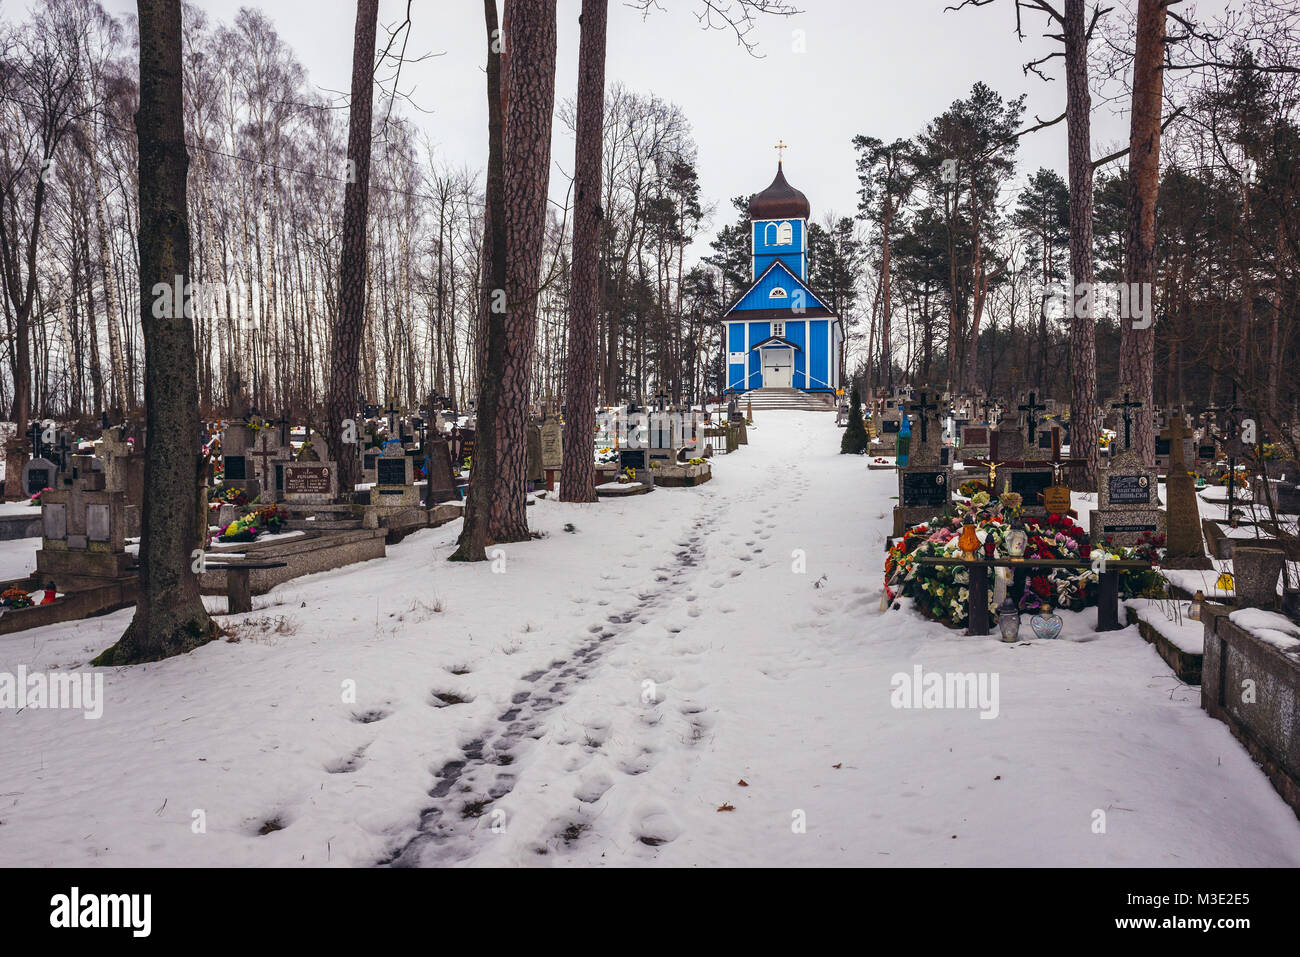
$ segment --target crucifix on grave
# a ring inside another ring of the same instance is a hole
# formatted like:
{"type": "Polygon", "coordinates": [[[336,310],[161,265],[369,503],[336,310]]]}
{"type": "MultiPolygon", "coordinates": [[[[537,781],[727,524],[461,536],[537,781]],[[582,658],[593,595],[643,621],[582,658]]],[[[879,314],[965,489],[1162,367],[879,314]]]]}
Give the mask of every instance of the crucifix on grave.
{"type": "Polygon", "coordinates": [[[1112,403],[1110,407],[1121,410],[1124,424],[1125,450],[1131,449],[1131,439],[1132,417],[1130,410],[1139,408],[1144,404],[1140,401],[1130,399],[1130,393],[1126,392],[1124,396],[1124,401],[1119,403],[1112,403]]]}
{"type": "Polygon", "coordinates": [[[1235,472],[1238,459],[1243,456],[1244,448],[1240,433],[1241,413],[1245,411],[1237,402],[1237,386],[1235,380],[1232,385],[1232,405],[1227,407],[1211,407],[1205,411],[1216,413],[1222,412],[1226,413],[1222,431],[1209,433],[1224,445],[1228,461],[1227,502],[1227,518],[1231,523],[1235,509],[1235,472]]]}
{"type": "Polygon", "coordinates": [[[1081,458],[1062,459],[1061,454],[1061,430],[1059,425],[1053,424],[1050,431],[1051,443],[1052,486],[1039,493],[1038,498],[1049,514],[1059,514],[1077,518],[1078,514],[1071,506],[1071,488],[1063,480],[1065,467],[1081,466],[1085,464],[1085,460],[1081,458]]]}
{"type": "Polygon", "coordinates": [[[43,439],[43,430],[40,422],[33,422],[27,434],[30,439],[32,447],[32,457],[35,459],[43,458],[45,450],[43,439]]]}
{"type": "Polygon", "coordinates": [[[397,417],[400,411],[394,404],[390,397],[389,407],[384,410],[387,420],[387,433],[389,439],[398,438],[398,426],[397,417]]]}
{"type": "Polygon", "coordinates": [[[919,421],[921,433],[921,443],[924,444],[928,443],[927,423],[929,415],[929,410],[933,410],[938,408],[938,404],[934,402],[927,402],[927,392],[920,392],[920,402],[909,405],[909,410],[919,412],[919,421]]]}
{"type": "Polygon", "coordinates": [[[1029,392],[1028,397],[1028,403],[1017,406],[1020,411],[1026,413],[1027,425],[1026,442],[1030,444],[1036,441],[1035,435],[1038,419],[1037,413],[1046,409],[1047,405],[1037,402],[1036,392],[1029,392]]]}

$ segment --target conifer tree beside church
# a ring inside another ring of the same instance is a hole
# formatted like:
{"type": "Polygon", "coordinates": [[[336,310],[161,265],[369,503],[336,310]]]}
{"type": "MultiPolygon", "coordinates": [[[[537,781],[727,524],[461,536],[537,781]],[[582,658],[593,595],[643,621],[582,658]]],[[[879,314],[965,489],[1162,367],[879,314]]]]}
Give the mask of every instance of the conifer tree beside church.
{"type": "Polygon", "coordinates": [[[866,432],[858,389],[852,388],[848,423],[841,444],[841,454],[864,454],[868,450],[869,440],[866,432]]]}

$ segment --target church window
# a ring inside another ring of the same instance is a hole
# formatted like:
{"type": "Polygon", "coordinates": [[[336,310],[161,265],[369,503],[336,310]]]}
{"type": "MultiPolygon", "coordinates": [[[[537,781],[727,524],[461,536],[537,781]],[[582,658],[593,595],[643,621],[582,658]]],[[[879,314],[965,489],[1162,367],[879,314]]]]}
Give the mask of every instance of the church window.
{"type": "Polygon", "coordinates": [[[772,322],[772,337],[784,338],[785,331],[784,322],[772,322]]]}
{"type": "Polygon", "coordinates": [[[773,288],[769,293],[769,299],[783,299],[787,298],[787,293],[785,289],[779,286],[773,288]]]}
{"type": "Polygon", "coordinates": [[[788,220],[780,223],[777,229],[777,236],[776,245],[791,245],[793,242],[793,232],[792,225],[788,220]]]}
{"type": "Polygon", "coordinates": [[[778,235],[777,224],[770,222],[764,225],[763,240],[763,244],[766,246],[774,245],[778,235]]]}

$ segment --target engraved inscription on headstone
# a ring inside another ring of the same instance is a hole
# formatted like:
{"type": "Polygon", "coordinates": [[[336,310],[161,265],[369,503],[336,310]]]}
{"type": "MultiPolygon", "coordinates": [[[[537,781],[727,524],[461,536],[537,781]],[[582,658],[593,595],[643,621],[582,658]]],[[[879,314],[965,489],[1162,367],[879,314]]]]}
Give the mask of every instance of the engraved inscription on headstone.
{"type": "Polygon", "coordinates": [[[1109,502],[1114,505],[1151,505],[1151,490],[1149,477],[1144,474],[1121,474],[1108,477],[1109,502]]]}
{"type": "Polygon", "coordinates": [[[942,507],[947,504],[947,470],[935,470],[933,471],[910,471],[901,473],[902,484],[901,507],[942,507]]]}
{"type": "Polygon", "coordinates": [[[287,465],[285,469],[285,492],[290,495],[305,494],[330,494],[330,469],[311,465],[287,465]]]}

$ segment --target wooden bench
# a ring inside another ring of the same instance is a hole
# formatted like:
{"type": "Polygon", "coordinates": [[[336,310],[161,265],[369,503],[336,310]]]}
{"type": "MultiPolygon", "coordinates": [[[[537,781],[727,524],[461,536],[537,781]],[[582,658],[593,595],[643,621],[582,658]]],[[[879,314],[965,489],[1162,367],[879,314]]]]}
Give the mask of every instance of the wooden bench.
{"type": "MultiPolygon", "coordinates": [[[[1091,562],[1077,559],[1015,559],[1009,558],[965,560],[961,558],[939,557],[916,558],[916,564],[931,566],[963,566],[969,569],[968,597],[969,619],[966,633],[970,635],[989,635],[988,590],[989,568],[1002,567],[1025,570],[1051,568],[1065,568],[1079,570],[1091,569],[1091,562]]],[[[1119,620],[1119,571],[1151,568],[1151,563],[1137,560],[1107,560],[1098,578],[1097,632],[1117,630],[1123,627],[1119,620]]]]}
{"type": "Polygon", "coordinates": [[[245,613],[252,611],[252,599],[250,585],[250,573],[254,570],[286,567],[288,562],[278,561],[244,561],[214,562],[208,561],[205,566],[209,570],[222,569],[226,571],[226,593],[228,605],[227,614],[245,613]]]}

